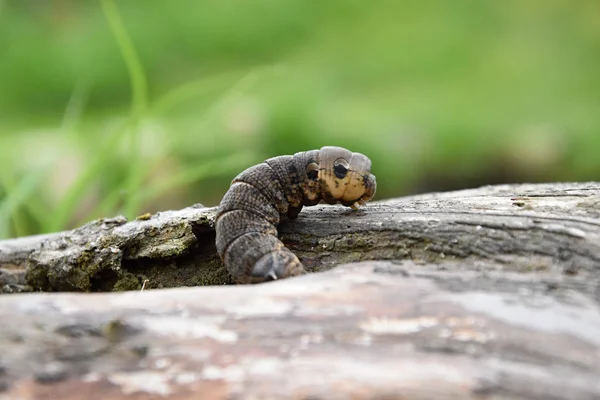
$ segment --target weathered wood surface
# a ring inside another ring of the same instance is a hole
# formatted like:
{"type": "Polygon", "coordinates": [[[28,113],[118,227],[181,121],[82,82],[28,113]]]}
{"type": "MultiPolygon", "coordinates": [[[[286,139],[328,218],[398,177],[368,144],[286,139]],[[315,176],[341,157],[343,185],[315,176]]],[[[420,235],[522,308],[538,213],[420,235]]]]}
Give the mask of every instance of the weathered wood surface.
{"type": "MultiPolygon", "coordinates": [[[[501,262],[506,269],[523,271],[532,270],[551,270],[586,276],[597,272],[600,261],[600,182],[534,185],[502,185],[462,191],[422,195],[370,203],[357,212],[341,206],[319,206],[306,208],[296,220],[283,223],[280,228],[282,239],[311,271],[326,270],[339,263],[369,260],[411,260],[424,263],[435,263],[441,260],[489,260],[501,262]]],[[[198,206],[176,211],[161,212],[146,220],[128,221],[122,217],[95,221],[73,231],[37,237],[0,241],[0,289],[5,292],[37,290],[50,291],[101,291],[139,289],[146,279],[148,288],[227,284],[231,281],[216,255],[213,227],[215,209],[198,206]]]]}
{"type": "Polygon", "coordinates": [[[0,297],[0,360],[0,399],[159,399],[163,398],[190,399],[566,399],[590,400],[600,398],[600,311],[598,303],[558,281],[547,281],[543,273],[471,272],[427,271],[410,261],[400,266],[389,262],[364,262],[339,267],[330,271],[253,286],[186,288],[106,294],[19,294],[0,297]]]}
{"type": "MultiPolygon", "coordinates": [[[[281,227],[282,238],[312,270],[327,270],[339,262],[382,259],[342,265],[325,272],[253,286],[219,286],[105,293],[25,293],[0,296],[0,399],[163,399],[252,399],[600,399],[600,183],[508,185],[374,202],[356,213],[341,207],[311,207],[281,227]]],[[[127,222],[120,218],[97,222],[68,233],[0,242],[0,260],[7,290],[112,290],[138,286],[145,277],[153,287],[228,282],[214,253],[213,208],[190,208],[162,213],[147,220],[127,222]]]]}

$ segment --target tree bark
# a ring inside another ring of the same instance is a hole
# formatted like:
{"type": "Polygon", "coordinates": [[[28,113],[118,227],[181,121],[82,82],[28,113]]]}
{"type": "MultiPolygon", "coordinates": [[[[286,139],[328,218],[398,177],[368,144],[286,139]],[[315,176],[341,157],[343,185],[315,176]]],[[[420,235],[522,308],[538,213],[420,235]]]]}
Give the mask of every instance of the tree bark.
{"type": "MultiPolygon", "coordinates": [[[[253,286],[203,287],[106,293],[28,293],[0,296],[0,400],[44,398],[172,398],[401,399],[600,399],[600,213],[600,182],[533,185],[503,185],[456,192],[422,195],[371,203],[357,212],[341,207],[321,206],[305,209],[298,218],[279,227],[282,239],[312,272],[327,271],[253,286]]],[[[146,288],[230,284],[214,251],[213,208],[190,207],[128,222],[123,217],[96,221],[72,231],[0,242],[0,277],[4,291],[107,291],[138,289],[147,278],[146,288]]]]}
{"type": "MultiPolygon", "coordinates": [[[[283,242],[294,251],[311,272],[324,271],[339,263],[369,260],[412,260],[418,263],[434,265],[439,262],[455,260],[476,263],[500,262],[503,269],[516,271],[545,270],[585,277],[596,271],[600,263],[600,182],[534,185],[502,185],[462,191],[422,195],[369,203],[357,212],[342,206],[319,206],[306,208],[296,220],[284,222],[279,229],[283,242]]],[[[164,212],[129,222],[123,217],[94,221],[75,230],[53,234],[0,241],[0,287],[4,292],[27,291],[106,291],[140,289],[145,280],[148,288],[227,284],[231,282],[215,252],[213,223],[216,209],[199,206],[164,212]]]]}

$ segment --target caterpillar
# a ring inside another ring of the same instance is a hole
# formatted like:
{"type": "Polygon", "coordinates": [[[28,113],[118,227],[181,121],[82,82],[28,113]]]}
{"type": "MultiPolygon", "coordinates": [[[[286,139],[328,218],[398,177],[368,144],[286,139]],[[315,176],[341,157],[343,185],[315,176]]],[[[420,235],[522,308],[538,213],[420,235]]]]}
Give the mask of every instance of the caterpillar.
{"type": "Polygon", "coordinates": [[[330,205],[338,203],[355,209],[372,199],[376,190],[376,178],[371,172],[371,160],[363,154],[350,151],[340,147],[326,146],[319,149],[271,158],[242,172],[235,177],[218,207],[215,222],[217,252],[229,273],[240,283],[256,283],[300,275],[306,273],[301,261],[277,238],[277,227],[284,219],[295,219],[304,206],[314,206],[322,200],[330,205]]]}

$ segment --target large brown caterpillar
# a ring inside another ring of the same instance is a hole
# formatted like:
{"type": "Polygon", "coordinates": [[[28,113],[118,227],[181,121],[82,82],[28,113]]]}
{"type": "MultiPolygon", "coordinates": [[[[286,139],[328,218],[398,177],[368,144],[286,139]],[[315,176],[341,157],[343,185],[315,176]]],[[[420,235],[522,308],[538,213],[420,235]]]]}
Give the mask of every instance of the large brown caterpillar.
{"type": "Polygon", "coordinates": [[[371,160],[364,155],[338,147],[327,146],[320,149],[272,158],[247,169],[234,178],[218,209],[215,223],[217,251],[229,273],[235,277],[238,283],[255,283],[304,274],[305,270],[298,258],[277,238],[277,226],[284,218],[295,219],[304,206],[314,206],[322,200],[329,204],[339,203],[354,208],[367,202],[375,195],[376,179],[371,173],[371,160]]]}

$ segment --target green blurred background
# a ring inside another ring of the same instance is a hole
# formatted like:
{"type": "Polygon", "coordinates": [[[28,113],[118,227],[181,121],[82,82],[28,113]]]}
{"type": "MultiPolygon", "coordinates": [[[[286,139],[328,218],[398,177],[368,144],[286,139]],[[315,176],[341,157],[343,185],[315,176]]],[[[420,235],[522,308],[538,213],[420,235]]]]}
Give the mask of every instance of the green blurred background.
{"type": "Polygon", "coordinates": [[[456,189],[503,182],[597,180],[600,176],[600,4],[599,0],[424,0],[419,2],[346,0],[125,0],[121,1],[47,0],[0,1],[0,238],[53,231],[73,227],[97,217],[123,214],[130,218],[143,213],[184,207],[197,202],[215,206],[238,171],[270,157],[334,144],[369,155],[378,181],[377,199],[427,191],[456,189]]]}

